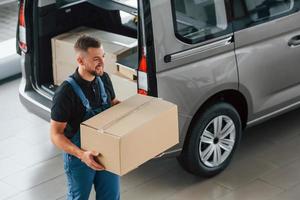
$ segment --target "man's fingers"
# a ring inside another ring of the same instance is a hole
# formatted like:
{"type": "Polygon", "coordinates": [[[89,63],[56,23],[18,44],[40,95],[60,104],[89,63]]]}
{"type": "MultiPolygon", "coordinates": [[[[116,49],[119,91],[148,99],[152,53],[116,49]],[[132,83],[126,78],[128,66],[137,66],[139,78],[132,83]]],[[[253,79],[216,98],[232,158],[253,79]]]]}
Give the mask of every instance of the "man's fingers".
{"type": "Polygon", "coordinates": [[[86,155],[87,155],[86,157],[86,161],[85,161],[87,165],[91,168],[95,170],[103,170],[105,169],[104,166],[103,166],[95,161],[95,156],[98,156],[99,154],[98,152],[92,151],[88,151],[86,155]]]}
{"type": "Polygon", "coordinates": [[[104,167],[95,162],[90,162],[90,167],[94,169],[95,170],[104,170],[104,167]]]}
{"type": "Polygon", "coordinates": [[[97,163],[94,159],[94,157],[90,157],[89,162],[90,165],[99,170],[104,169],[104,168],[101,164],[97,163]]]}
{"type": "Polygon", "coordinates": [[[89,167],[96,171],[100,171],[102,169],[98,169],[91,165],[89,167]]]}
{"type": "Polygon", "coordinates": [[[89,167],[96,171],[100,171],[105,169],[102,168],[98,168],[92,165],[89,165],[89,167]]]}
{"type": "Polygon", "coordinates": [[[98,156],[100,154],[98,152],[92,151],[91,150],[91,154],[94,156],[98,156]]]}
{"type": "Polygon", "coordinates": [[[92,160],[91,164],[96,167],[100,169],[104,168],[102,165],[93,160],[92,160]]]}
{"type": "Polygon", "coordinates": [[[91,162],[89,162],[85,164],[89,165],[88,166],[94,170],[101,170],[101,168],[100,167],[95,165],[91,162]]]}

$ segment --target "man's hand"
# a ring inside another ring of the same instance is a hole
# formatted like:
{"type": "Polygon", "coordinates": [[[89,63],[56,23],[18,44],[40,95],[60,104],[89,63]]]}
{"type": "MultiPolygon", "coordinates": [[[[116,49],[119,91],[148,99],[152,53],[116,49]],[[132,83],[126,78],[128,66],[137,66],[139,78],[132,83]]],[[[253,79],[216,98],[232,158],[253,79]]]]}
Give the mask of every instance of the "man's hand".
{"type": "Polygon", "coordinates": [[[95,161],[94,156],[98,156],[98,153],[97,153],[93,151],[84,151],[81,157],[81,161],[85,163],[88,166],[93,169],[98,171],[106,169],[103,167],[105,166],[103,166],[95,161]]]}
{"type": "Polygon", "coordinates": [[[58,147],[64,151],[81,159],[82,163],[83,162],[90,167],[95,170],[102,170],[106,169],[100,164],[95,161],[94,156],[98,156],[98,153],[90,151],[85,151],[81,149],[72,143],[64,134],[64,130],[66,126],[67,122],[59,122],[52,120],[51,121],[51,139],[54,144],[58,147]]]}
{"type": "Polygon", "coordinates": [[[115,98],[115,99],[112,100],[112,106],[116,105],[122,102],[120,101],[119,100],[115,98]]]}

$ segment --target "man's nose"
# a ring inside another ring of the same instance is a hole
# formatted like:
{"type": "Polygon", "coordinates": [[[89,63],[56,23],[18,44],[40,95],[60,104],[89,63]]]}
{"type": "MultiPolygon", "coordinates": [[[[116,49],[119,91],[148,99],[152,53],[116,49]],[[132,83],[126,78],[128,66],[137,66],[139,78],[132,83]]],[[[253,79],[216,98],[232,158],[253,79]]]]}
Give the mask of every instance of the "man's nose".
{"type": "Polygon", "coordinates": [[[98,61],[98,65],[100,65],[104,64],[104,60],[102,59],[98,61]]]}
{"type": "Polygon", "coordinates": [[[103,56],[100,60],[100,63],[104,63],[104,59],[105,60],[103,56]]]}

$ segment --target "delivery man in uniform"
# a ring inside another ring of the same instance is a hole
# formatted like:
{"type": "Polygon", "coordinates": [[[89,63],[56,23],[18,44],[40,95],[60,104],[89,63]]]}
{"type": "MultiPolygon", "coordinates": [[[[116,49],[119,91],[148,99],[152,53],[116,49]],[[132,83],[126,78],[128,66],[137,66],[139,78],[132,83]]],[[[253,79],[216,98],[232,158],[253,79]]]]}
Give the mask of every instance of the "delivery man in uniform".
{"type": "Polygon", "coordinates": [[[64,151],[63,155],[65,172],[67,177],[68,189],[67,200],[88,200],[91,189],[93,184],[96,192],[96,200],[115,200],[120,199],[120,187],[119,176],[104,170],[104,168],[101,164],[96,162],[94,158],[101,152],[86,151],[80,148],[80,123],[92,117],[102,111],[120,102],[116,99],[111,81],[107,73],[104,72],[104,51],[100,43],[97,39],[87,36],[81,36],[74,45],[78,67],[73,75],[63,82],[56,91],[53,100],[53,105],[51,111],[51,140],[56,146],[64,151]]]}

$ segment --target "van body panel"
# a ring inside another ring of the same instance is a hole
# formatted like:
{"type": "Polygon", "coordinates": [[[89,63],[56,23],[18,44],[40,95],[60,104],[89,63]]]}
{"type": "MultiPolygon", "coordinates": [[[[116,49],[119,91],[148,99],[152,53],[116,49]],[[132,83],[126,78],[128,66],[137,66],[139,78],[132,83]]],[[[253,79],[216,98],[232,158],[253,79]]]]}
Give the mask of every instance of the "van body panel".
{"type": "Polygon", "coordinates": [[[158,97],[165,99],[179,105],[179,113],[190,116],[193,116],[202,104],[208,99],[215,94],[225,90],[238,90],[238,82],[237,69],[235,63],[234,52],[229,52],[215,57],[211,57],[201,61],[184,65],[185,66],[163,72],[157,74],[158,93],[158,97]]]}
{"type": "Polygon", "coordinates": [[[299,77],[300,69],[298,65],[300,58],[300,47],[292,47],[288,45],[289,41],[294,37],[300,34],[300,13],[299,12],[268,22],[238,31],[235,34],[236,55],[239,69],[240,87],[243,93],[251,94],[250,101],[252,104],[248,119],[251,120],[258,118],[294,103],[300,101],[300,81],[299,77]]]}
{"type": "Polygon", "coordinates": [[[230,51],[234,49],[234,45],[232,43],[221,48],[212,48],[207,50],[200,53],[194,54],[185,58],[181,60],[176,60],[176,62],[165,62],[165,56],[171,55],[177,53],[191,49],[207,45],[230,36],[231,35],[227,35],[223,36],[206,41],[202,43],[191,44],[185,43],[178,39],[175,34],[174,25],[173,21],[176,20],[173,18],[172,11],[171,2],[168,0],[155,0],[151,2],[152,17],[153,29],[153,34],[155,46],[156,64],[156,68],[157,72],[168,70],[175,68],[184,64],[201,60],[211,56],[215,56],[216,54],[220,54],[226,51],[230,51]]]}
{"type": "Polygon", "coordinates": [[[220,45],[216,45],[221,40],[234,37],[232,33],[197,44],[187,44],[178,39],[175,34],[172,14],[171,1],[163,0],[151,1],[152,20],[153,26],[153,37],[155,46],[157,87],[158,93],[158,97],[172,102],[178,105],[179,117],[180,141],[182,147],[193,117],[207,99],[219,92],[226,90],[238,90],[238,74],[234,50],[234,42],[232,39],[228,44],[220,45]],[[184,53],[184,56],[166,63],[166,56],[178,55],[184,53]]]}
{"type": "Polygon", "coordinates": [[[209,97],[218,92],[229,89],[238,90],[238,75],[234,51],[234,41],[232,40],[228,44],[214,48],[205,48],[227,37],[232,37],[232,34],[226,35],[193,45],[182,42],[176,36],[174,30],[173,22],[171,3],[169,0],[151,1],[154,42],[155,41],[156,62],[157,70],[157,80],[158,96],[179,105],[179,113],[189,116],[193,116],[197,111],[202,103],[206,101],[209,97]],[[169,62],[165,62],[165,56],[174,54],[180,52],[185,52],[202,46],[205,50],[196,52],[177,60],[169,62]]]}

